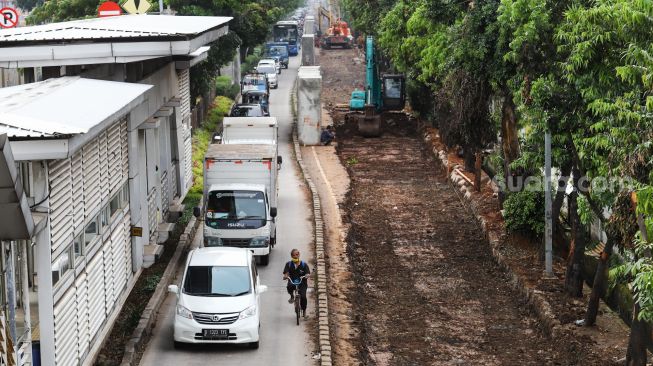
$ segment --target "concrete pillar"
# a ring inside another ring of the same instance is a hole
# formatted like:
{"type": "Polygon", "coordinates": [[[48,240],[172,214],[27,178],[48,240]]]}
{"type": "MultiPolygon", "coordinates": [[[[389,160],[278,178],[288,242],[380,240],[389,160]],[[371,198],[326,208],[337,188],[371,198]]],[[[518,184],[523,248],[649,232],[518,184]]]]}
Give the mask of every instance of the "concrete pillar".
{"type": "Polygon", "coordinates": [[[303,34],[306,35],[313,35],[314,33],[314,17],[312,16],[306,16],[304,22],[304,27],[303,34]]]}
{"type": "MultiPolygon", "coordinates": [[[[143,216],[142,195],[141,186],[144,175],[140,169],[140,160],[145,158],[140,155],[141,147],[139,137],[139,129],[128,131],[128,141],[129,189],[130,195],[129,199],[130,211],[130,225],[136,227],[144,227],[142,218],[143,216]]],[[[147,230],[143,229],[143,237],[131,237],[132,249],[132,272],[136,272],[142,267],[143,261],[143,238],[148,236],[147,230]]]]}
{"type": "Polygon", "coordinates": [[[301,59],[302,61],[301,66],[313,66],[316,64],[315,60],[314,39],[314,35],[306,35],[306,34],[302,36],[302,57],[301,59]]]}
{"type": "Polygon", "coordinates": [[[315,145],[319,144],[321,115],[321,100],[322,78],[319,66],[301,66],[298,71],[297,84],[298,135],[300,143],[307,145],[315,145]]]}

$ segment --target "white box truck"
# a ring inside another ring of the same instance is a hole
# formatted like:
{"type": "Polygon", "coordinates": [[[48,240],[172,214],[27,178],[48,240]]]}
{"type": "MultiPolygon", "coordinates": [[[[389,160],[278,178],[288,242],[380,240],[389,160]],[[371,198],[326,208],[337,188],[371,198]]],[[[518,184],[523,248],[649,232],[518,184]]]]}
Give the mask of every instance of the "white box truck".
{"type": "Polygon", "coordinates": [[[264,144],[277,145],[278,141],[278,125],[276,117],[225,117],[223,120],[223,128],[220,141],[224,144],[264,144]]]}
{"type": "Polygon", "coordinates": [[[196,207],[194,213],[198,218],[203,215],[204,246],[223,246],[249,248],[259,258],[262,265],[268,264],[271,248],[276,242],[276,230],[278,161],[276,145],[262,144],[210,144],[204,159],[204,196],[202,208],[196,207]]]}

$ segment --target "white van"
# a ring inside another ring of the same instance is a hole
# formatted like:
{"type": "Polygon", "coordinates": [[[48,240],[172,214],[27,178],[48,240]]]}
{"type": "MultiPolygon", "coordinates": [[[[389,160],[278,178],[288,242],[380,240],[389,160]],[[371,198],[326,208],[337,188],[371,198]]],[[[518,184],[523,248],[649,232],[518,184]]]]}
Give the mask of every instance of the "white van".
{"type": "Polygon", "coordinates": [[[267,291],[267,286],[260,284],[254,258],[250,250],[242,248],[216,247],[202,247],[189,252],[180,287],[176,285],[169,285],[168,291],[177,294],[176,311],[174,322],[174,336],[175,348],[184,343],[245,343],[255,349],[259,347],[260,305],[260,294],[267,291]]]}

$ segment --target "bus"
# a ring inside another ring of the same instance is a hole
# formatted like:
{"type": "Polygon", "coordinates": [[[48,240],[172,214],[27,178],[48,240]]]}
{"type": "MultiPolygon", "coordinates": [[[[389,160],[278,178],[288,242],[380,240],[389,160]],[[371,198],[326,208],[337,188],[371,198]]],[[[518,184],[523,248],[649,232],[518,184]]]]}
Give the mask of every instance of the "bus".
{"type": "Polygon", "coordinates": [[[289,46],[288,52],[290,56],[294,56],[298,55],[299,45],[299,26],[297,21],[278,21],[273,27],[272,33],[274,42],[287,42],[289,46]]]}

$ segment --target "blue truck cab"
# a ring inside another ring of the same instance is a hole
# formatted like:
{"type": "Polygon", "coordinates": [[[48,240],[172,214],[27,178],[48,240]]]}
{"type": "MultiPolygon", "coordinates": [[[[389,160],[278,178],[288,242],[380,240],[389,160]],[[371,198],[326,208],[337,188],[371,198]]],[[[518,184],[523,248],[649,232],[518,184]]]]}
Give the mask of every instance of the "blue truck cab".
{"type": "Polygon", "coordinates": [[[266,42],[265,47],[264,57],[279,57],[282,67],[288,69],[289,57],[289,46],[288,42],[266,42]]]}

